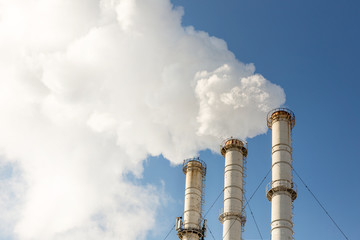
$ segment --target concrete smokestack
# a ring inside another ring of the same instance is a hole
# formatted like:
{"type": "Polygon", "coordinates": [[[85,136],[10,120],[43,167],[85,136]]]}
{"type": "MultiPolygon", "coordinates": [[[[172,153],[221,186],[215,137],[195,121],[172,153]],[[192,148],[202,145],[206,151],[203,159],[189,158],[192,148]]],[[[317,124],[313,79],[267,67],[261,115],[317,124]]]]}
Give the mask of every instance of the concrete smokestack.
{"type": "Polygon", "coordinates": [[[241,238],[243,227],[246,221],[245,212],[243,208],[244,198],[244,178],[246,158],[248,151],[246,142],[235,138],[231,138],[226,140],[225,140],[221,147],[221,153],[225,159],[224,188],[224,212],[219,217],[220,222],[223,224],[223,240],[240,240],[241,238]]]}
{"type": "Polygon", "coordinates": [[[184,211],[184,215],[183,219],[180,217],[177,218],[176,227],[178,234],[179,239],[186,240],[195,240],[204,239],[206,232],[206,220],[202,220],[202,206],[204,201],[203,191],[206,172],[206,164],[198,158],[194,158],[190,159],[184,160],[183,167],[183,171],[186,176],[185,196],[184,211]]]}
{"type": "Polygon", "coordinates": [[[297,195],[292,179],[292,158],[291,135],[292,129],[295,125],[295,115],[291,110],[283,108],[275,109],[268,114],[267,119],[267,124],[270,129],[272,129],[272,182],[268,184],[266,189],[267,195],[267,199],[272,203],[271,224],[271,240],[289,240],[293,239],[292,203],[296,199],[297,195]]]}

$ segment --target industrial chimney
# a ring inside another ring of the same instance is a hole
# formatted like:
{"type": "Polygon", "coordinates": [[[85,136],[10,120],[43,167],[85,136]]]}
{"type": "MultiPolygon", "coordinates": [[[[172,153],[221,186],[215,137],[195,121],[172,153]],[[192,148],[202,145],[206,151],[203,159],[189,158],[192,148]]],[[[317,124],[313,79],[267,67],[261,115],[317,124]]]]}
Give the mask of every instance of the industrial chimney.
{"type": "Polygon", "coordinates": [[[293,239],[292,202],[296,199],[297,195],[292,179],[292,158],[291,135],[292,129],[295,125],[295,115],[291,110],[283,108],[277,108],[268,113],[267,120],[267,124],[270,129],[272,129],[272,182],[266,186],[267,198],[272,203],[271,224],[271,240],[289,240],[293,239]]]}
{"type": "Polygon", "coordinates": [[[241,238],[243,228],[246,221],[245,212],[243,208],[244,198],[244,179],[246,158],[248,151],[246,142],[239,139],[232,138],[225,140],[221,147],[221,154],[225,157],[224,190],[224,212],[219,217],[220,222],[223,224],[223,240],[240,240],[241,238]]]}
{"type": "Polygon", "coordinates": [[[176,220],[176,228],[179,239],[184,240],[202,240],[205,238],[206,230],[206,220],[203,220],[202,215],[202,206],[204,202],[204,197],[203,193],[205,177],[206,173],[206,164],[198,158],[193,158],[184,160],[183,167],[183,171],[186,176],[185,196],[184,211],[183,220],[180,216],[176,220]]]}

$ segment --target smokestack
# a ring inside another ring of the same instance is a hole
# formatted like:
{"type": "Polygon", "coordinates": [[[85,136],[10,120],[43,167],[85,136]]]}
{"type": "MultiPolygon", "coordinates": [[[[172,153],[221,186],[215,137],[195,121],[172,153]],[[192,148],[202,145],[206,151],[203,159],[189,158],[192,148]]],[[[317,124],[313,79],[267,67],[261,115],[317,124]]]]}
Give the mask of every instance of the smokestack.
{"type": "Polygon", "coordinates": [[[184,240],[203,240],[205,236],[206,232],[206,220],[203,220],[202,215],[202,207],[204,200],[203,190],[206,172],[206,164],[198,158],[193,158],[184,160],[183,167],[183,171],[186,176],[185,196],[184,211],[184,215],[183,219],[180,217],[177,218],[176,223],[176,228],[179,239],[184,240]]]}
{"type": "Polygon", "coordinates": [[[235,138],[231,138],[224,141],[224,144],[221,145],[221,153],[225,159],[224,188],[224,212],[219,217],[220,222],[223,224],[223,240],[240,240],[241,238],[243,227],[246,221],[245,212],[243,208],[244,196],[244,178],[246,158],[248,151],[246,142],[235,138]]]}
{"type": "Polygon", "coordinates": [[[295,115],[291,110],[283,108],[277,108],[268,113],[267,120],[267,124],[270,129],[272,129],[272,182],[268,184],[266,189],[267,195],[267,199],[272,203],[271,226],[271,240],[289,240],[293,239],[292,205],[292,202],[297,198],[297,193],[294,189],[294,185],[292,181],[292,158],[291,135],[292,129],[295,125],[295,115]]]}

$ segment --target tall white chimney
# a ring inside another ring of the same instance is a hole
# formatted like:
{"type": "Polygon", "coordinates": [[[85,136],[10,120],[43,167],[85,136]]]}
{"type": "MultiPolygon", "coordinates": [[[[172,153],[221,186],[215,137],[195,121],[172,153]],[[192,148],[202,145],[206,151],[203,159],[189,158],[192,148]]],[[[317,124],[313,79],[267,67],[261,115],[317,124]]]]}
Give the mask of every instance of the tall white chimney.
{"type": "Polygon", "coordinates": [[[221,153],[225,159],[224,182],[224,212],[219,217],[220,222],[223,224],[223,240],[240,240],[241,238],[243,228],[246,221],[245,212],[243,208],[244,202],[244,185],[245,161],[248,151],[246,142],[239,139],[231,138],[226,140],[225,140],[221,147],[221,153]]]}
{"type": "Polygon", "coordinates": [[[270,129],[272,129],[272,182],[268,184],[266,190],[267,194],[267,198],[271,203],[272,207],[271,214],[271,240],[293,240],[292,202],[296,199],[297,195],[292,179],[292,158],[291,135],[292,129],[295,125],[295,115],[291,110],[283,108],[279,108],[271,111],[267,117],[267,124],[270,129]]]}
{"type": "Polygon", "coordinates": [[[183,167],[183,171],[186,176],[185,196],[184,211],[183,220],[181,217],[177,217],[176,228],[179,239],[184,240],[195,240],[204,239],[206,232],[206,220],[203,220],[202,216],[203,194],[204,183],[206,172],[206,164],[198,158],[193,158],[184,160],[183,167]]]}

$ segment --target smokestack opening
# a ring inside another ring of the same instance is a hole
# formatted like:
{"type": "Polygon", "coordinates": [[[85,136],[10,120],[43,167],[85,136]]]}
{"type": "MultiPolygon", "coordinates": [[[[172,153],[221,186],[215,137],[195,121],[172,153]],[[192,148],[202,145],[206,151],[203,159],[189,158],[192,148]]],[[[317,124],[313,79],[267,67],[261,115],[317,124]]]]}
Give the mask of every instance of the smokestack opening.
{"type": "Polygon", "coordinates": [[[225,157],[226,152],[231,148],[235,148],[241,151],[244,157],[246,158],[248,153],[248,149],[247,142],[243,140],[239,139],[236,139],[231,137],[223,141],[224,142],[220,145],[221,151],[222,156],[225,157]]]}
{"type": "Polygon", "coordinates": [[[284,108],[278,108],[271,111],[267,114],[267,127],[268,125],[269,129],[272,129],[272,124],[277,121],[282,120],[288,120],[292,129],[295,125],[295,115],[290,109],[284,108]]]}

